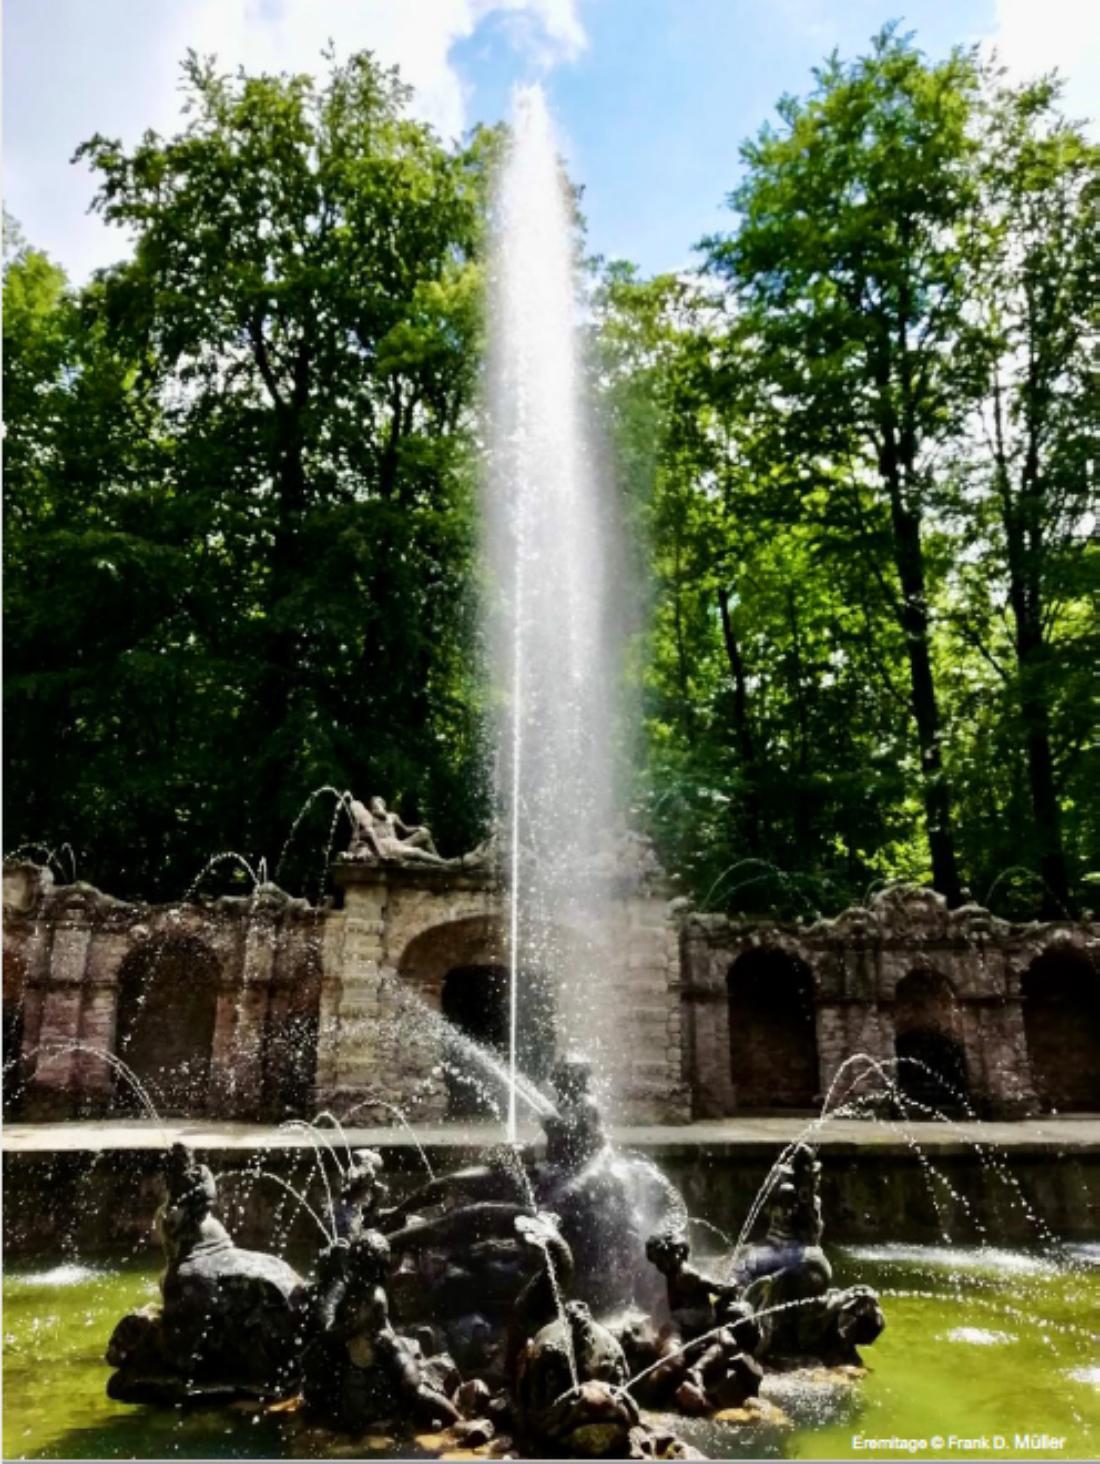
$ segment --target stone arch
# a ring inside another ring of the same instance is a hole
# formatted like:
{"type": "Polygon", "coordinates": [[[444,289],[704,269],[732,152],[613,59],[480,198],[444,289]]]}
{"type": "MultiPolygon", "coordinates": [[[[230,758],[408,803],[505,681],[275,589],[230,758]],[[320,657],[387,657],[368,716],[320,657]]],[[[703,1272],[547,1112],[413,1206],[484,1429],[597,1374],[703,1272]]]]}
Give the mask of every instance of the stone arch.
{"type": "MultiPolygon", "coordinates": [[[[207,943],[192,935],[165,934],[152,937],[127,955],[119,970],[115,1052],[149,1090],[160,1113],[186,1115],[204,1111],[209,1093],[212,1054],[221,973],[217,956],[207,943]]],[[[112,1106],[120,1111],[135,1111],[136,1100],[127,1081],[116,1078],[112,1106]]]]}
{"type": "Polygon", "coordinates": [[[1100,972],[1084,952],[1070,948],[1053,948],[1036,957],[1021,982],[1024,1024],[1033,1085],[1044,1111],[1100,1111],[1100,972]]]}
{"type": "MultiPolygon", "coordinates": [[[[947,978],[932,969],[918,968],[909,972],[897,985],[894,998],[895,1053],[898,1058],[897,1082],[902,1094],[916,1103],[941,1110],[957,1110],[970,1093],[961,1011],[954,988],[947,978]]],[[[915,1117],[928,1117],[919,1108],[915,1117]]]]}
{"type": "Polygon", "coordinates": [[[761,948],[745,952],[732,963],[726,978],[729,1011],[730,1065],[736,1110],[813,1108],[819,1092],[819,1065],[815,1021],[815,986],[811,970],[802,959],[777,949],[761,948]]]}
{"type": "MultiPolygon", "coordinates": [[[[410,941],[399,962],[399,976],[414,987],[423,1001],[444,1017],[449,1025],[443,1035],[448,1117],[491,1116],[501,1099],[462,1039],[469,1038],[497,1058],[506,1057],[508,1049],[510,989],[510,968],[506,955],[506,940],[499,918],[481,915],[462,918],[429,928],[410,941]]],[[[540,972],[529,972],[519,991],[518,1066],[526,1076],[538,1082],[546,1075],[553,1060],[555,1038],[553,1001],[540,972]]]]}

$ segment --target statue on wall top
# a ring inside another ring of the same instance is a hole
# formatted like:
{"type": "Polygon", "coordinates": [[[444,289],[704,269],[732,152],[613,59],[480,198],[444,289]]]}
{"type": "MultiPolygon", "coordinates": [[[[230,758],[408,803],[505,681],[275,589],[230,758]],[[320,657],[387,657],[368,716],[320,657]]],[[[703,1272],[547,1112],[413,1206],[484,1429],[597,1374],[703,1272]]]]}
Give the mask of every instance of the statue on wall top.
{"type": "MultiPolygon", "coordinates": [[[[351,841],[342,858],[363,863],[445,868],[461,872],[491,874],[499,872],[510,856],[500,825],[495,825],[482,842],[466,854],[450,859],[440,855],[428,826],[407,824],[377,795],[365,802],[348,797],[346,805],[352,825],[351,841]]],[[[624,826],[605,832],[584,856],[585,875],[642,890],[662,886],[667,879],[649,839],[624,826]]],[[[540,857],[525,845],[520,853],[525,863],[540,857]]]]}
{"type": "Polygon", "coordinates": [[[429,829],[425,826],[411,826],[404,823],[400,816],[389,810],[381,797],[375,796],[365,805],[357,799],[350,800],[349,811],[353,824],[352,839],[347,854],[351,859],[370,860],[386,863],[446,865],[450,862],[439,854],[429,829]]]}

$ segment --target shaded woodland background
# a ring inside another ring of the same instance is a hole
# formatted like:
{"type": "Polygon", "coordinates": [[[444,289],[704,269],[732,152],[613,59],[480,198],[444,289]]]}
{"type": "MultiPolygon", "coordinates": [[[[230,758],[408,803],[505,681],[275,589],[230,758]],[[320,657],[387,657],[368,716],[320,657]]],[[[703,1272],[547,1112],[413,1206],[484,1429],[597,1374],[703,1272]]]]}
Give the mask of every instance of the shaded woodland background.
{"type": "MultiPolygon", "coordinates": [[[[633,770],[635,818],[703,906],[806,916],[835,910],[893,879],[929,880],[955,903],[969,891],[1004,915],[1066,914],[1095,903],[1100,876],[1100,757],[1096,737],[1098,547],[1096,541],[1098,147],[1060,109],[1056,78],[1014,88],[969,50],[932,62],[893,28],[854,61],[832,56],[742,151],[726,233],[699,243],[697,271],[645,279],[627,262],[589,261],[585,286],[596,395],[650,611],[628,659],[645,733],[633,770]]],[[[321,783],[386,794],[455,853],[483,834],[489,806],[477,646],[475,533],[482,277],[498,130],[480,129],[457,151],[409,116],[407,88],[365,53],[311,77],[228,76],[192,55],[185,65],[192,111],[177,137],[148,134],[132,152],[98,135],[80,149],[99,175],[96,207],[120,226],[120,263],[79,289],[7,219],[4,273],[6,704],[6,846],[71,844],[80,875],[119,895],[178,898],[212,854],[230,847],[275,867],[302,802],[321,783]]],[[[279,872],[288,888],[316,893],[332,805],[318,803],[300,824],[279,872]]]]}

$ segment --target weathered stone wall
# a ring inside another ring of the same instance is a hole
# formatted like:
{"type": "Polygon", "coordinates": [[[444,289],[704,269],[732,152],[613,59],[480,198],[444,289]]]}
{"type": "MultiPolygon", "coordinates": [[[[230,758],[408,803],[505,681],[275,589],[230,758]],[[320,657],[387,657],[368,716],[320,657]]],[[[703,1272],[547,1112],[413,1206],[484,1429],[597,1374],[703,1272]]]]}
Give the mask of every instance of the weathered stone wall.
{"type": "MultiPolygon", "coordinates": [[[[18,1041],[18,1053],[4,1052],[27,1115],[50,1118],[103,1112],[128,1099],[129,1087],[118,1079],[115,1058],[136,1059],[121,1043],[118,1026],[128,969],[134,967],[139,1003],[152,1003],[149,1025],[155,1040],[159,1021],[165,1051],[178,1049],[174,1001],[193,974],[175,958],[180,949],[203,956],[215,974],[209,1050],[195,1054],[202,1070],[191,1106],[198,1112],[249,1119],[272,1105],[265,1103],[265,1052],[287,1004],[287,992],[309,983],[317,945],[323,937],[324,915],[300,901],[269,891],[247,899],[222,899],[204,904],[158,907],[124,903],[82,883],[55,887],[48,871],[21,863],[4,869],[5,957],[20,979],[5,988],[5,1029],[18,1041]]],[[[144,1068],[155,1064],[156,1052],[142,1052],[144,1068]]]]}
{"type": "MultiPolygon", "coordinates": [[[[201,1071],[192,1105],[195,1113],[242,1118],[287,1117],[285,1062],[309,1063],[309,1084],[300,1104],[377,1121],[398,1106],[415,1121],[445,1118],[449,1096],[441,1066],[445,1039],[438,1017],[444,980],[450,972],[504,961],[503,904],[495,880],[482,873],[360,864],[336,866],[343,907],[316,909],[268,889],[251,898],[164,908],[125,904],[82,884],[55,888],[48,872],[23,863],[6,869],[7,1018],[21,1052],[18,1075],[26,1114],[43,1117],[107,1112],[121,1094],[109,1055],[121,1056],[144,1077],[159,1108],[156,1050],[138,1059],[119,1032],[126,964],[145,948],[158,948],[144,973],[150,1002],[163,1004],[163,1051],[176,1053],[174,1022],[196,1021],[194,1005],[173,1007],[171,985],[191,979],[177,957],[182,943],[191,941],[214,961],[217,973],[210,1051],[194,1056],[201,1071]],[[313,1042],[306,1056],[291,1043],[285,1060],[277,1045],[294,1022],[298,1043],[313,1042]]],[[[614,901],[611,929],[600,959],[602,999],[615,1013],[616,1041],[607,1056],[607,1075],[622,1121],[684,1121],[690,1107],[682,1067],[678,932],[665,896],[629,888],[614,901]]]]}
{"type": "MultiPolygon", "coordinates": [[[[444,980],[451,971],[506,963],[505,913],[499,889],[489,877],[450,870],[346,865],[335,870],[346,897],[343,911],[328,917],[317,1080],[319,1100],[343,1113],[357,1103],[371,1113],[371,1097],[399,1105],[426,1122],[446,1116],[447,1090],[440,1064],[443,1036],[432,1015],[440,1012],[444,980]]],[[[678,932],[665,895],[628,890],[615,898],[600,960],[602,979],[601,1003],[616,1011],[616,1043],[607,1045],[605,1073],[623,1122],[684,1121],[688,1116],[688,1095],[682,1067],[678,932]]],[[[559,1024],[560,1049],[579,1039],[559,1024]]]]}
{"type": "Polygon", "coordinates": [[[408,1108],[411,1118],[427,1121],[445,1117],[447,1098],[441,1066],[441,1038],[429,1015],[438,1012],[443,979],[450,968],[490,960],[499,899],[488,880],[421,867],[415,870],[350,865],[337,874],[344,891],[344,909],[328,917],[321,1005],[317,1079],[318,1102],[343,1114],[361,1104],[364,1117],[385,1118],[378,1101],[408,1108]],[[433,941],[435,961],[407,962],[407,954],[418,940],[433,941]]]}
{"type": "MultiPolygon", "coordinates": [[[[866,909],[851,909],[835,919],[799,926],[697,914],[686,917],[682,937],[685,1025],[685,1071],[690,1076],[694,1116],[711,1118],[744,1110],[731,1058],[730,995],[736,988],[739,961],[754,951],[777,952],[809,970],[813,984],[818,1072],[815,1102],[822,1101],[847,1060],[859,1052],[887,1065],[897,1057],[899,989],[914,973],[928,974],[945,994],[937,1009],[908,1002],[906,1017],[959,1040],[964,1054],[969,1101],[982,1116],[1019,1117],[1040,1110],[1026,1039],[1022,982],[1039,958],[1070,961],[1083,969],[1080,1021],[1090,1033],[1077,1052],[1077,1062],[1094,1062],[1091,1109],[1100,1112],[1100,929],[1094,924],[1007,924],[973,904],[951,912],[934,892],[907,887],[885,891],[866,909]]],[[[861,1064],[844,1069],[854,1077],[861,1064]]]]}
{"type": "MultiPolygon", "coordinates": [[[[448,1109],[444,1028],[438,1020],[447,976],[506,964],[502,894],[490,875],[469,870],[347,864],[334,868],[343,906],[316,908],[266,887],[253,896],[164,908],[119,902],[82,883],[56,887],[47,871],[26,863],[5,868],[5,1085],[28,1117],[103,1114],[126,1100],[110,1059],[120,1055],[156,1088],[158,1044],[176,1060],[189,1031],[194,1042],[192,1086],[168,1095],[168,1111],[247,1119],[281,1119],[318,1106],[383,1122],[397,1105],[414,1120],[439,1121],[448,1109]]],[[[958,1066],[968,1102],[979,1114],[1009,1118],[1058,1105],[1100,1111],[1100,932],[1094,924],[1007,925],[973,905],[952,912],[929,890],[892,890],[834,920],[799,926],[693,913],[658,887],[624,882],[612,899],[612,919],[594,959],[601,974],[589,1017],[584,989],[557,1021],[557,1049],[579,1043],[611,1012],[614,1037],[600,1058],[624,1123],[677,1122],[784,1105],[809,1108],[862,1069],[852,1054],[865,1054],[891,1072],[899,1052],[945,1052],[958,1066]],[[784,1032],[799,1007],[801,1029],[784,1032]],[[1048,987],[1056,996],[1036,1015],[1048,987]]],[[[566,932],[562,938],[584,947],[592,932],[566,932]]]]}

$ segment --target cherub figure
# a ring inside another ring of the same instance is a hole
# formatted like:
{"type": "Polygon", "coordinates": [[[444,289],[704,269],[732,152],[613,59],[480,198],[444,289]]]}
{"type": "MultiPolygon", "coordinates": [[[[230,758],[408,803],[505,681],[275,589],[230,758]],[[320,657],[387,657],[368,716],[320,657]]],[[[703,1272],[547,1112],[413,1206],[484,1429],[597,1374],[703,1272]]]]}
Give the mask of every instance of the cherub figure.
{"type": "Polygon", "coordinates": [[[335,1227],[338,1238],[351,1239],[365,1229],[388,1194],[388,1187],[378,1176],[383,1166],[383,1158],[378,1150],[366,1148],[353,1151],[352,1162],[342,1180],[334,1204],[335,1227]]]}
{"type": "Polygon", "coordinates": [[[666,1279],[671,1327],[663,1330],[657,1341],[658,1352],[667,1354],[667,1359],[652,1375],[651,1391],[658,1397],[674,1392],[678,1405],[687,1413],[705,1413],[754,1395],[759,1387],[760,1369],[750,1356],[759,1341],[759,1330],[750,1307],[739,1299],[737,1283],[716,1280],[689,1263],[690,1244],[681,1231],[669,1230],[652,1235],[646,1243],[646,1255],[666,1279]]]}
{"type": "Polygon", "coordinates": [[[303,1393],[307,1404],[338,1427],[356,1432],[372,1422],[410,1410],[416,1419],[428,1424],[458,1421],[458,1411],[449,1399],[431,1385],[421,1367],[419,1345],[397,1333],[391,1322],[385,1282],[391,1258],[390,1244],[380,1232],[364,1228],[348,1240],[338,1240],[320,1256],[313,1312],[316,1335],[306,1357],[303,1393]]]}
{"type": "Polygon", "coordinates": [[[666,1279],[669,1313],[682,1339],[687,1341],[713,1329],[728,1319],[728,1304],[736,1301],[739,1289],[736,1282],[718,1280],[707,1275],[690,1263],[690,1244],[683,1232],[669,1229],[650,1236],[646,1243],[646,1257],[666,1279]]]}

